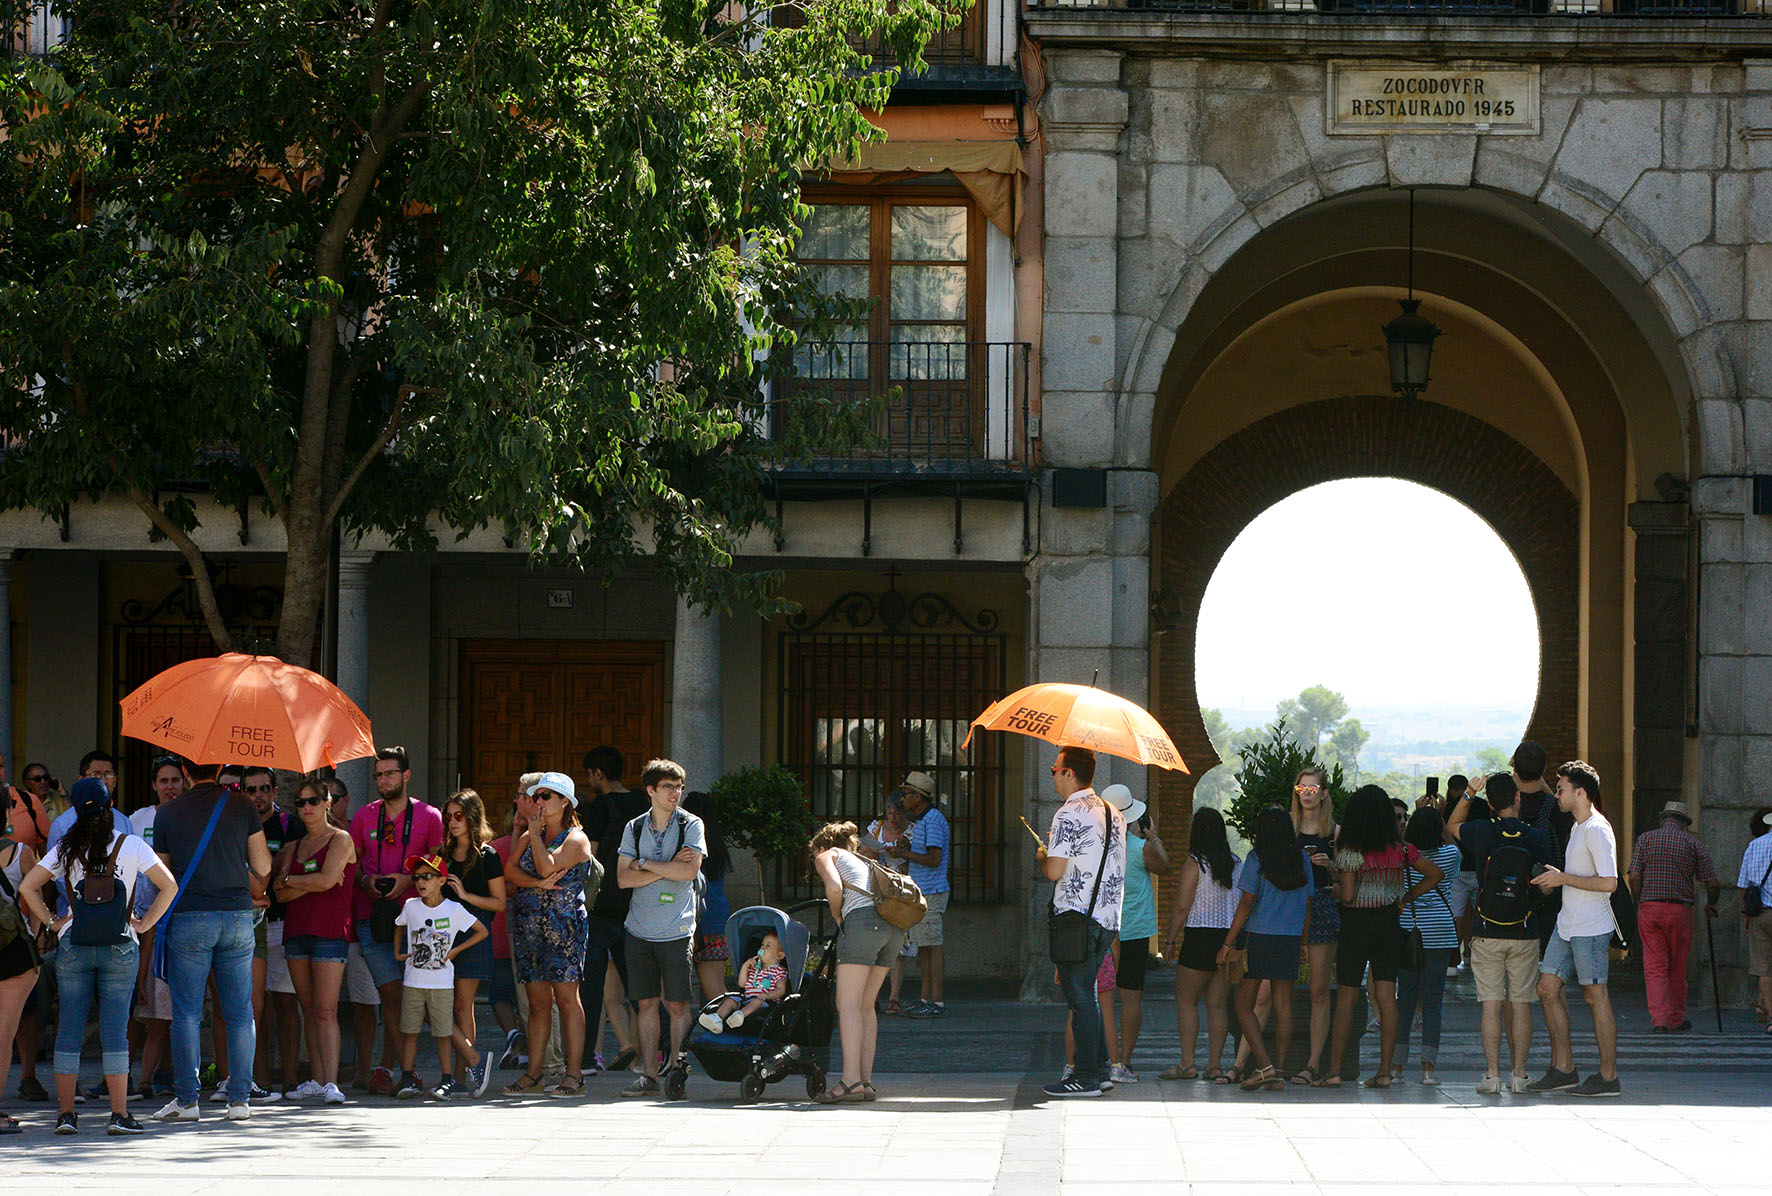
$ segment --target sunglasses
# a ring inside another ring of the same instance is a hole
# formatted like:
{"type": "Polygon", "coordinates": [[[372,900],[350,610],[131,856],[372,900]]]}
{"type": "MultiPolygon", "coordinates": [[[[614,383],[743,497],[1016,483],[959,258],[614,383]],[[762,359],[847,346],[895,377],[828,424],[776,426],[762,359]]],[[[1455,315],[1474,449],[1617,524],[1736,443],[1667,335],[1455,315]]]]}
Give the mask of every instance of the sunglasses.
{"type": "Polygon", "coordinates": [[[415,873],[412,880],[416,883],[421,883],[427,881],[435,881],[441,879],[440,874],[432,872],[426,872],[422,873],[415,873]]]}
{"type": "Polygon", "coordinates": [[[1295,792],[1300,795],[1315,795],[1321,792],[1320,786],[1300,785],[1295,787],[1295,792]]]}
{"type": "Polygon", "coordinates": [[[48,774],[44,773],[29,774],[23,778],[27,783],[41,783],[46,782],[48,778],[48,774]]]}
{"type": "Polygon", "coordinates": [[[268,793],[274,791],[274,786],[267,784],[263,785],[251,785],[243,786],[243,791],[247,793],[268,793]]]}
{"type": "Polygon", "coordinates": [[[312,796],[310,797],[300,797],[295,799],[294,803],[297,807],[320,806],[328,804],[329,799],[324,797],[312,796]]]}

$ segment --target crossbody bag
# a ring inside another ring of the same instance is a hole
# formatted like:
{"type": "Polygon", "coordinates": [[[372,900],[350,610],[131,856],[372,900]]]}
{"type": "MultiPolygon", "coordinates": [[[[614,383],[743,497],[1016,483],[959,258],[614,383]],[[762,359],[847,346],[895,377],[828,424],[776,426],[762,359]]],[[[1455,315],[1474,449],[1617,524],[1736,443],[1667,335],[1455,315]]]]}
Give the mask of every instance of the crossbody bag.
{"type": "Polygon", "coordinates": [[[151,965],[152,975],[163,981],[169,981],[170,969],[168,942],[171,918],[188,887],[186,882],[194,876],[210,843],[228,799],[226,790],[218,793],[216,804],[184,873],[178,879],[178,887],[161,920],[162,931],[155,936],[151,965]]]}
{"type": "Polygon", "coordinates": [[[1086,911],[1052,911],[1049,916],[1049,955],[1054,964],[1068,966],[1084,962],[1088,957],[1089,930],[1110,851],[1113,832],[1112,814],[1106,808],[1104,802],[1104,845],[1089,903],[1086,911]]]}
{"type": "Polygon", "coordinates": [[[1767,867],[1759,881],[1751,890],[1743,888],[1742,897],[1742,907],[1744,915],[1750,918],[1758,916],[1765,908],[1762,893],[1768,878],[1772,878],[1772,859],[1769,859],[1767,867]]]}

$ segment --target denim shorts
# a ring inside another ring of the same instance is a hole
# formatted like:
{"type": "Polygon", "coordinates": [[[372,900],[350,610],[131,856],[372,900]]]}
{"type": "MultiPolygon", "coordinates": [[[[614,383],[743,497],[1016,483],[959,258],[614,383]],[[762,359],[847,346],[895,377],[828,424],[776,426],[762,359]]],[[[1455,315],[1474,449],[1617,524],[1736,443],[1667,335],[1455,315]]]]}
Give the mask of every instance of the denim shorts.
{"type": "Polygon", "coordinates": [[[358,940],[361,954],[369,970],[372,981],[378,989],[391,983],[400,982],[404,975],[404,967],[395,957],[394,944],[377,942],[373,938],[370,921],[364,918],[358,924],[358,940]]]}
{"type": "Polygon", "coordinates": [[[1554,932],[1548,941],[1540,967],[1541,974],[1555,975],[1567,986],[1573,979],[1584,987],[1592,985],[1606,985],[1609,975],[1609,953],[1611,932],[1565,939],[1554,932]]]}
{"type": "Polygon", "coordinates": [[[282,945],[287,959],[307,959],[319,962],[344,963],[348,957],[348,942],[342,938],[326,938],[316,935],[301,935],[285,939],[282,945]]]}

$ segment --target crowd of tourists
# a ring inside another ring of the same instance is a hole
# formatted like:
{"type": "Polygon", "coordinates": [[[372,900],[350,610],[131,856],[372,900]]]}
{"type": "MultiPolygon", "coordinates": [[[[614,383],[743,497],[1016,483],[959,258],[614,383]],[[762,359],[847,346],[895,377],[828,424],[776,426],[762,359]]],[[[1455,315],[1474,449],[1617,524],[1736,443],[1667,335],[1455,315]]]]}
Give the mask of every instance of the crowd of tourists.
{"type": "MultiPolygon", "coordinates": [[[[1067,1008],[1067,1068],[1045,1091],[1052,1097],[1091,1097],[1140,1079],[1132,1066],[1156,920],[1151,874],[1173,873],[1176,889],[1160,955],[1176,967],[1176,1012],[1182,1057],[1157,1078],[1239,1086],[1242,1091],[1283,1091],[1290,1085],[1335,1089],[1362,1074],[1354,1029],[1370,1010],[1377,1054],[1362,1086],[1382,1090],[1402,1081],[1415,1042],[1421,1083],[1436,1084],[1446,980],[1469,970],[1480,1006],[1485,1069],[1476,1091],[1614,1096],[1622,1092],[1608,974],[1615,949],[1640,947],[1654,1033],[1688,1031],[1686,971],[1698,885],[1706,890],[1705,917],[1717,915],[1721,885],[1684,803],[1668,802],[1656,827],[1639,835],[1622,879],[1614,830],[1602,810],[1600,777],[1579,759],[1551,771],[1542,745],[1525,740],[1504,772],[1479,778],[1449,777],[1446,793],[1424,793],[1411,805],[1370,784],[1352,792],[1338,820],[1325,773],[1309,768],[1296,776],[1289,808],[1274,804],[1259,812],[1247,857],[1237,857],[1220,811],[1205,806],[1193,812],[1185,856],[1171,862],[1143,804],[1120,785],[1093,791],[1095,758],[1082,748],[1062,748],[1052,772],[1060,807],[1039,857],[1054,886],[1050,948],[1067,1008]],[[1584,1077],[1577,1071],[1567,1003],[1568,986],[1577,985],[1591,1015],[1597,1066],[1584,1077]],[[1541,1075],[1529,1074],[1535,1004],[1541,1007],[1550,1053],[1541,1075]],[[1294,988],[1307,992],[1308,1026],[1294,1035],[1294,988]],[[1206,1025],[1204,1067],[1199,1054],[1201,1008],[1206,1025]]],[[[1772,1009],[1772,811],[1758,810],[1739,876],[1751,973],[1758,979],[1763,1020],[1772,1009]]]]}
{"type": "MultiPolygon", "coordinates": [[[[270,770],[153,760],[151,805],[123,813],[114,758],[91,751],[65,792],[43,764],[27,764],[14,788],[0,765],[8,834],[0,843],[0,1043],[16,1049],[21,1099],[56,1102],[56,1134],[79,1133],[79,1105],[105,1102],[110,1135],[141,1133],[128,1100],[164,1101],[154,1120],[200,1121],[205,1099],[235,1122],[266,1101],[344,1104],[356,1094],[445,1100],[487,1095],[499,1070],[514,1073],[501,1092],[573,1098],[595,1072],[631,1073],[621,1097],[657,1097],[697,1023],[714,1034],[754,1024],[789,986],[781,935],[728,945],[727,852],[710,802],[669,759],[647,762],[630,790],[621,752],[600,746],[585,756],[582,785],[562,771],[516,777],[507,826],[491,827],[482,795],[464,788],[434,807],[413,794],[405,749],[386,747],[374,759],[375,798],[355,810],[336,775],[280,781],[270,770]],[[79,1084],[89,1022],[96,1022],[101,1081],[79,1084]],[[502,1032],[502,1050],[479,1051],[481,1000],[502,1032]],[[429,1032],[437,1071],[420,1076],[420,1040],[429,1032]],[[53,1094],[38,1077],[43,1043],[51,1042],[53,1094]],[[341,1040],[348,1024],[353,1047],[348,1075],[341,1040]]],[[[1238,1085],[1244,1091],[1336,1086],[1360,1073],[1355,1026],[1371,1011],[1378,1037],[1371,1089],[1402,1080],[1418,1027],[1420,1079],[1435,1084],[1445,980],[1467,967],[1476,982],[1486,1067],[1476,1091],[1610,1096],[1621,1092],[1608,975],[1619,897],[1618,850],[1594,768],[1574,760],[1549,773],[1542,747],[1525,741],[1505,771],[1404,803],[1369,785],[1354,791],[1338,819],[1322,772],[1300,772],[1289,804],[1260,811],[1248,856],[1239,860],[1218,810],[1194,811],[1185,854],[1169,855],[1146,806],[1121,784],[1094,791],[1094,754],[1066,746],[1051,769],[1060,807],[1038,852],[1038,869],[1053,885],[1049,949],[1067,1009],[1067,1068],[1046,1094],[1084,1098],[1133,1082],[1146,975],[1161,960],[1174,964],[1182,1056],[1158,1078],[1238,1085]],[[1575,983],[1591,1012],[1598,1068],[1578,1075],[1565,995],[1575,983]],[[1529,1075],[1534,1003],[1541,1005],[1551,1051],[1542,1075],[1529,1075]],[[1158,926],[1156,891],[1169,877],[1176,886],[1167,929],[1158,926]],[[1303,984],[1309,1024],[1293,1035],[1294,986],[1303,984]]],[[[910,772],[866,830],[844,820],[816,831],[806,856],[836,928],[830,972],[843,1069],[817,1095],[828,1102],[872,1101],[879,1016],[943,1017],[943,935],[952,833],[929,774],[910,772]],[[888,916],[893,875],[914,883],[915,924],[888,916]],[[916,962],[922,998],[902,1004],[905,964],[916,962]]],[[[1678,801],[1635,844],[1630,867],[1655,1030],[1687,1030],[1685,974],[1697,885],[1717,912],[1720,882],[1678,801]]],[[[1772,1004],[1772,813],[1760,810],[1740,872],[1752,972],[1772,1004]]],[[[0,1093],[7,1087],[14,1050],[0,1054],[0,1093]]],[[[0,1135],[21,1132],[18,1120],[0,1113],[0,1135]]]]}

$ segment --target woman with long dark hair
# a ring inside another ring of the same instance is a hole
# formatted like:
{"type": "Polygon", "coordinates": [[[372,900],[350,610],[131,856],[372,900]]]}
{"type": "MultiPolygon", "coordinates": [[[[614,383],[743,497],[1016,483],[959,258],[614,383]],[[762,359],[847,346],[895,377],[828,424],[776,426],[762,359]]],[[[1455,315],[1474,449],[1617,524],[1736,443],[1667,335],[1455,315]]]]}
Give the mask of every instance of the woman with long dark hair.
{"type": "Polygon", "coordinates": [[[328,1106],[346,1102],[338,1083],[340,1032],[337,1018],[338,1002],[346,971],[356,871],[356,847],[349,833],[329,820],[333,800],[329,784],[312,778],[301,782],[294,800],[303,835],[283,848],[273,868],[273,895],[286,906],[283,947],[305,1026],[312,1076],[289,1094],[292,1100],[321,1100],[328,1106]]]}
{"type": "Polygon", "coordinates": [[[1262,980],[1270,984],[1277,1059],[1284,1060],[1291,1042],[1291,996],[1298,969],[1300,941],[1306,925],[1309,897],[1313,889],[1309,859],[1295,832],[1287,810],[1272,804],[1258,815],[1254,846],[1237,879],[1241,896],[1217,962],[1228,966],[1239,952],[1246,953],[1247,967],[1236,993],[1237,1013],[1245,1044],[1250,1050],[1256,1067],[1239,1084],[1244,1091],[1285,1087],[1266,1049],[1254,1007],[1262,980]],[[1238,944],[1246,927],[1248,936],[1238,944]]]}
{"type": "Polygon", "coordinates": [[[109,791],[101,779],[89,778],[76,782],[70,795],[77,816],[71,828],[26,877],[19,891],[32,917],[59,934],[56,967],[61,1006],[54,1061],[59,1112],[55,1133],[65,1135],[79,1132],[74,1107],[88,1012],[97,1004],[103,1072],[112,1112],[107,1132],[114,1135],[140,1134],[143,1128],[127,1111],[129,1056],[127,1024],[136,982],[139,936],[159,921],[178,889],[173,875],[141,837],[116,830],[109,791]],[[140,917],[131,916],[132,893],[144,873],[158,889],[153,902],[140,917]],[[43,898],[43,889],[57,879],[64,884],[71,912],[56,919],[43,898]]]}
{"type": "MultiPolygon", "coordinates": [[[[1365,785],[1350,796],[1334,859],[1343,924],[1336,963],[1337,995],[1330,1059],[1342,1060],[1351,1031],[1360,987],[1370,966],[1370,998],[1377,1011],[1380,1031],[1379,1069],[1364,1082],[1368,1087],[1389,1088],[1397,1030],[1396,983],[1403,941],[1399,917],[1402,906],[1443,882],[1446,871],[1402,840],[1389,795],[1377,785],[1365,785]],[[1421,879],[1411,885],[1405,873],[1413,865],[1421,879]]],[[[1326,1087],[1340,1087],[1338,1069],[1323,1080],[1326,1087]]]]}
{"type": "Polygon", "coordinates": [[[1217,963],[1238,903],[1236,875],[1241,862],[1231,850],[1222,815],[1211,806],[1194,810],[1188,840],[1189,854],[1180,865],[1178,890],[1164,944],[1164,956],[1177,962],[1176,1015],[1182,1058],[1158,1079],[1183,1080],[1200,1078],[1195,1059],[1199,1002],[1204,996],[1207,1012],[1208,1046],[1206,1079],[1217,1083],[1224,1075],[1221,1063],[1224,1043],[1229,1030],[1227,974],[1217,963]]]}
{"type": "MultiPolygon", "coordinates": [[[[461,903],[489,930],[487,935],[455,956],[453,1004],[455,1021],[470,1042],[477,1041],[476,998],[480,985],[491,983],[495,964],[491,934],[492,921],[507,905],[503,863],[490,842],[494,834],[486,819],[484,803],[477,791],[468,787],[451,795],[443,805],[446,838],[443,852],[448,871],[444,881],[447,896],[461,903]]],[[[467,1059],[458,1051],[453,1059],[456,1074],[445,1079],[453,1091],[469,1082],[467,1059]]]]}
{"type": "MultiPolygon", "coordinates": [[[[1399,1039],[1392,1074],[1395,1080],[1407,1061],[1415,1014],[1419,1005],[1422,1023],[1421,1071],[1423,1085],[1437,1085],[1436,1065],[1441,1032],[1443,998],[1448,965],[1458,956],[1459,940],[1451,903],[1460,860],[1459,846],[1446,842],[1443,816],[1431,804],[1415,810],[1405,830],[1405,842],[1441,869],[1445,877],[1431,892],[1405,905],[1400,920],[1405,935],[1419,928],[1424,948],[1422,968],[1398,970],[1397,987],[1399,1039]]],[[[1411,887],[1420,882],[1421,873],[1412,865],[1405,876],[1411,887]]]]}
{"type": "Polygon", "coordinates": [[[568,1097],[582,1093],[585,1015],[579,994],[589,930],[584,897],[590,845],[577,819],[575,787],[565,774],[549,773],[529,789],[536,811],[523,834],[512,841],[514,857],[505,868],[505,882],[530,893],[531,902],[513,904],[509,926],[516,979],[524,985],[529,1004],[528,1039],[531,1045],[529,1069],[503,1090],[508,1094],[528,1093],[540,1087],[553,1011],[559,1011],[565,1073],[560,1083],[547,1091],[549,1096],[568,1097]]]}

